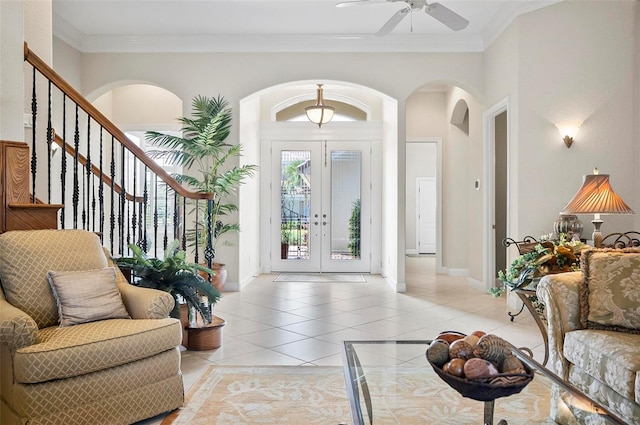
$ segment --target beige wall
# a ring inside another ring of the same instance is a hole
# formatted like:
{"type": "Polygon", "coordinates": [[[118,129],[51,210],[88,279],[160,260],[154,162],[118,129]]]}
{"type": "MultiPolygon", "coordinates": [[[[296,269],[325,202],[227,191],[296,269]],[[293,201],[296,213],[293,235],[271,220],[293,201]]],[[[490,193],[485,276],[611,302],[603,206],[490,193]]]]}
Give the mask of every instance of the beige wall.
{"type": "Polygon", "coordinates": [[[53,67],[57,73],[63,76],[68,83],[77,90],[82,93],[82,78],[81,74],[82,66],[82,54],[78,51],[56,37],[53,37],[53,44],[54,56],[53,67]]]}
{"type": "MultiPolygon", "coordinates": [[[[113,121],[124,130],[146,130],[150,129],[161,130],[179,129],[181,125],[176,119],[182,116],[183,102],[172,93],[154,86],[141,84],[133,84],[112,89],[112,101],[113,121]]],[[[191,109],[191,100],[187,106],[191,109]]]]}
{"type": "Polygon", "coordinates": [[[24,22],[23,24],[24,2],[0,1],[0,140],[22,141],[24,137],[23,120],[25,97],[24,90],[23,45],[24,22]]]}
{"type": "Polygon", "coordinates": [[[473,95],[460,88],[452,87],[447,92],[446,112],[449,119],[457,102],[461,100],[465,101],[469,110],[469,130],[468,134],[452,124],[448,124],[448,142],[443,149],[443,171],[445,175],[443,182],[448,183],[448,187],[443,187],[443,238],[448,241],[443,249],[443,265],[458,274],[468,275],[473,281],[482,281],[482,260],[476,253],[481,251],[483,235],[483,192],[474,189],[474,180],[482,178],[482,155],[483,149],[482,116],[485,108],[473,95]]]}
{"type": "MultiPolygon", "coordinates": [[[[538,235],[552,231],[552,223],[580,186],[583,174],[591,174],[594,167],[598,167],[601,173],[610,174],[612,187],[637,211],[640,205],[635,204],[637,188],[634,178],[633,152],[638,149],[637,134],[634,141],[634,133],[637,116],[633,117],[634,54],[633,50],[634,10],[639,4],[635,1],[602,2],[598,1],[569,2],[557,4],[519,17],[519,124],[516,142],[519,150],[517,159],[519,179],[518,219],[520,235],[529,234],[538,235]],[[565,147],[555,126],[559,122],[571,120],[583,122],[570,150],[565,147]]],[[[632,229],[633,216],[605,216],[602,229],[604,234],[632,229]]],[[[582,216],[588,236],[592,233],[591,217],[582,216]]]]}
{"type": "MultiPolygon", "coordinates": [[[[633,116],[636,117],[635,121],[634,146],[636,146],[634,164],[640,164],[640,141],[640,119],[636,119],[640,116],[640,6],[636,5],[635,12],[635,42],[634,46],[635,62],[634,72],[635,78],[634,82],[636,95],[635,98],[634,112],[633,116]]],[[[634,229],[640,229],[640,211],[636,209],[634,229]]],[[[634,194],[635,196],[634,205],[640,209],[640,190],[636,190],[634,194]]],[[[640,167],[634,167],[635,172],[634,181],[640,181],[640,167]]]]}

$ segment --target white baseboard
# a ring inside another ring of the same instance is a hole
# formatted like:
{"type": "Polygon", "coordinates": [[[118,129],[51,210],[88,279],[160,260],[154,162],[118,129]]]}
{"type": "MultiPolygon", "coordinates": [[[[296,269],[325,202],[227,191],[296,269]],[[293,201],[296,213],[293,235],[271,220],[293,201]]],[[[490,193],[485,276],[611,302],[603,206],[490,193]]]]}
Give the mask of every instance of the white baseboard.
{"type": "Polygon", "coordinates": [[[468,276],[468,269],[457,269],[453,268],[443,267],[442,272],[443,270],[443,274],[445,274],[449,276],[460,277],[464,277],[468,276]]]}
{"type": "Polygon", "coordinates": [[[485,292],[487,291],[486,285],[481,281],[478,280],[470,277],[468,277],[467,280],[469,286],[480,291],[485,292]]]}

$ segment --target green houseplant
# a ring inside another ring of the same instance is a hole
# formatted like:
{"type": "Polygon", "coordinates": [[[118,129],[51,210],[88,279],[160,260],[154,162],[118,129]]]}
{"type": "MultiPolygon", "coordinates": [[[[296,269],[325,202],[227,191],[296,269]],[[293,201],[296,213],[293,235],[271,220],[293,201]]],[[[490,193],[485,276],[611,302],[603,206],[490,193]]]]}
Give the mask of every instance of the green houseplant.
{"type": "Polygon", "coordinates": [[[152,157],[161,158],[171,164],[180,166],[185,170],[185,174],[173,175],[177,180],[194,190],[214,194],[211,218],[207,214],[207,202],[198,203],[197,217],[193,228],[188,230],[187,235],[190,244],[194,249],[203,251],[207,241],[207,235],[211,232],[214,250],[223,235],[229,232],[236,232],[240,230],[239,223],[228,222],[224,218],[237,211],[239,207],[232,201],[237,189],[246,178],[254,176],[257,169],[257,165],[230,166],[229,162],[241,156],[242,148],[240,144],[232,145],[225,142],[230,132],[231,124],[231,108],[223,97],[210,98],[203,96],[196,96],[192,102],[192,117],[177,118],[181,125],[182,136],[176,136],[150,131],[145,133],[146,140],[163,149],[149,151],[152,157]]]}
{"type": "Polygon", "coordinates": [[[179,249],[179,241],[175,240],[167,246],[163,259],[153,258],[148,258],[142,249],[134,244],[129,245],[133,256],[114,259],[114,261],[120,269],[131,270],[135,277],[133,284],[143,287],[157,289],[170,293],[175,298],[175,305],[170,317],[180,318],[180,304],[183,300],[189,309],[189,322],[194,323],[196,319],[193,314],[199,314],[205,325],[211,323],[212,319],[211,307],[220,299],[220,292],[202,277],[198,272],[212,273],[213,271],[198,264],[187,262],[185,252],[179,249]]]}
{"type": "Polygon", "coordinates": [[[349,240],[348,247],[349,251],[353,258],[360,258],[361,249],[360,245],[361,239],[361,229],[360,225],[361,221],[361,200],[357,199],[353,203],[351,215],[349,219],[349,240]]]}
{"type": "Polygon", "coordinates": [[[504,293],[507,287],[512,290],[525,287],[535,280],[547,274],[579,270],[579,252],[586,246],[580,241],[567,240],[565,234],[561,234],[558,239],[552,240],[550,235],[543,235],[532,250],[515,258],[506,269],[498,271],[498,280],[502,283],[501,287],[490,288],[490,293],[497,297],[504,293]]]}

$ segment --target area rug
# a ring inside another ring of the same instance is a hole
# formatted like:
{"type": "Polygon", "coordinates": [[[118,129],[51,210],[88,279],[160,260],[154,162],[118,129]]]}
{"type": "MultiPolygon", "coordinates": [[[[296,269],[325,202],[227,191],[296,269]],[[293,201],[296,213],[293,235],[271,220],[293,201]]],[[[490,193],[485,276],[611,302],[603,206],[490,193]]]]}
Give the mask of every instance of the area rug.
{"type": "Polygon", "coordinates": [[[346,283],[359,283],[366,282],[366,280],[362,274],[346,274],[324,273],[281,273],[274,280],[274,282],[323,282],[346,283]]]}
{"type": "MultiPolygon", "coordinates": [[[[165,418],[161,425],[213,424],[222,425],[274,424],[317,424],[328,425],[351,424],[343,372],[342,367],[298,366],[266,366],[256,367],[234,366],[212,366],[203,375],[186,397],[185,407],[174,412],[165,418]]],[[[483,423],[483,403],[462,397],[441,380],[425,365],[424,372],[414,366],[403,368],[365,368],[374,407],[374,425],[410,424],[421,425],[429,424],[472,425],[483,423]]],[[[543,379],[535,379],[518,395],[499,399],[495,404],[494,423],[507,418],[510,425],[523,424],[552,424],[549,418],[549,387],[543,379]]]]}
{"type": "Polygon", "coordinates": [[[185,407],[170,414],[160,425],[197,425],[294,424],[298,425],[313,424],[333,425],[351,423],[342,367],[301,366],[267,366],[261,367],[223,366],[213,366],[207,370],[186,397],[185,407]]]}

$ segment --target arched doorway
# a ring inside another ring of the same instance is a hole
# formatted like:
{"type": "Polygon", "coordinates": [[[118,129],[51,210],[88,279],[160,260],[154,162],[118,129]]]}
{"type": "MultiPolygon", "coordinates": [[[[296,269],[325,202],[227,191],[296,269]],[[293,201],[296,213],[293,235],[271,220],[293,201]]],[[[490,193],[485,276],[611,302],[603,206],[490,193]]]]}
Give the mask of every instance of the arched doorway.
{"type": "Polygon", "coordinates": [[[453,82],[432,82],[418,89],[407,99],[406,108],[407,123],[406,154],[406,254],[418,255],[425,250],[422,238],[428,238],[430,243],[428,255],[435,257],[433,266],[436,273],[454,276],[468,276],[470,283],[481,286],[483,267],[482,258],[472,251],[470,241],[482,240],[482,173],[483,169],[481,121],[481,106],[477,100],[477,95],[460,88],[453,82]],[[429,224],[436,235],[427,235],[421,228],[425,214],[433,220],[429,224]],[[426,189],[431,189],[428,202],[421,199],[426,189]],[[421,205],[430,208],[426,213],[421,205]]]}
{"type": "Polygon", "coordinates": [[[290,271],[323,272],[328,271],[380,273],[382,260],[383,222],[382,183],[385,177],[381,151],[384,139],[385,112],[396,102],[368,88],[342,82],[324,82],[326,102],[338,101],[355,111],[356,118],[350,114],[324,125],[320,128],[301,117],[304,103],[314,99],[316,82],[304,81],[269,88],[241,102],[241,118],[249,110],[260,111],[260,126],[253,131],[241,122],[241,139],[256,138],[251,142],[260,153],[260,184],[257,190],[262,212],[260,220],[261,271],[290,271]],[[349,220],[360,212],[360,246],[350,237],[349,220]],[[291,182],[283,183],[287,174],[300,184],[283,199],[282,194],[291,182]],[[315,199],[307,192],[319,186],[319,193],[315,199]],[[295,242],[283,250],[284,236],[295,242]],[[278,121],[279,115],[289,117],[278,121]],[[311,187],[305,179],[312,179],[311,187]],[[250,130],[251,136],[242,136],[250,130]]]}

